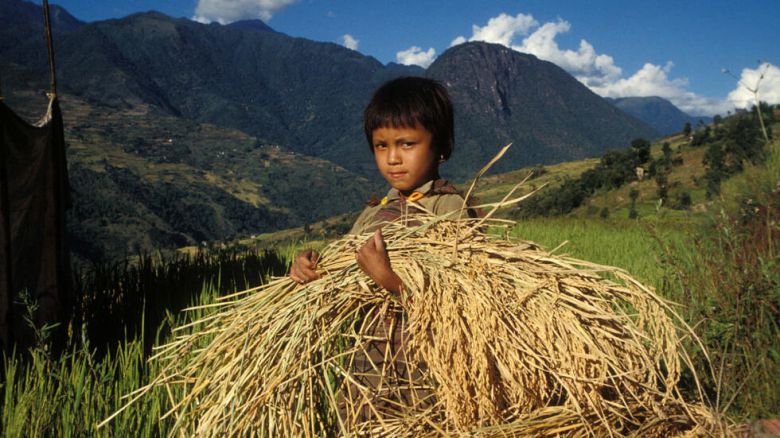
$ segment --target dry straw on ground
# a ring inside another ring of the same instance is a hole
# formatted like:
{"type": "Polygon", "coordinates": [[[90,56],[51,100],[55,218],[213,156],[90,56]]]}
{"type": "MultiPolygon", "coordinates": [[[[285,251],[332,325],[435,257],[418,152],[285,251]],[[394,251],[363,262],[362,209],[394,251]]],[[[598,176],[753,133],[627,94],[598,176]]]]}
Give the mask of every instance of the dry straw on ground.
{"type": "Polygon", "coordinates": [[[461,218],[455,214],[450,217],[416,216],[414,225],[400,220],[383,228],[393,266],[405,285],[402,297],[392,296],[377,288],[357,267],[354,254],[368,236],[348,236],[329,245],[319,259],[320,279],[302,286],[285,277],[221,300],[204,319],[177,329],[178,338],[159,349],[153,360],[161,362],[162,370],[150,384],[131,395],[131,402],[155,386],[168,387],[176,432],[182,435],[301,436],[365,435],[388,436],[727,436],[727,423],[700,405],[686,402],[676,389],[682,369],[689,365],[681,344],[681,336],[694,336],[663,299],[621,270],[547,253],[533,243],[502,238],[485,232],[486,227],[506,225],[502,220],[461,218]]]}

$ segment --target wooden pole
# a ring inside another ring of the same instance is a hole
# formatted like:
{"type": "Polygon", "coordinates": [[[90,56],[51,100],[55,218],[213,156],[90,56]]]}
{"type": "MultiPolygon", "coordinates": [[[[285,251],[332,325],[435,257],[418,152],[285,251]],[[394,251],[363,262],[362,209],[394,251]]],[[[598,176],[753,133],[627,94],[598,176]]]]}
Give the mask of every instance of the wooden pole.
{"type": "Polygon", "coordinates": [[[56,96],[56,76],[54,58],[54,53],[51,24],[49,12],[49,7],[48,0],[43,0],[43,8],[45,29],[48,52],[48,57],[50,69],[50,97],[56,96]]]}

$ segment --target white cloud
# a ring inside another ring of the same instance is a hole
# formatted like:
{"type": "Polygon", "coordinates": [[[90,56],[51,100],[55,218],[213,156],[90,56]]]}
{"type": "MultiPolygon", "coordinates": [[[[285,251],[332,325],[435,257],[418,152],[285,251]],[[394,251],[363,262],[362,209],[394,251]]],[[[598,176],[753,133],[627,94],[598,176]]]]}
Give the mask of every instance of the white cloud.
{"type": "Polygon", "coordinates": [[[214,21],[224,24],[240,20],[249,19],[262,19],[264,22],[270,20],[275,13],[295,2],[297,0],[198,0],[193,20],[205,23],[209,23],[214,21]]]}
{"type": "MultiPolygon", "coordinates": [[[[571,31],[571,23],[561,19],[540,25],[531,15],[518,14],[515,18],[503,13],[488,21],[484,27],[472,25],[472,35],[467,41],[483,41],[501,44],[520,52],[532,54],[541,59],[552,62],[565,70],[593,91],[605,97],[658,96],[669,100],[684,111],[696,115],[707,115],[722,113],[734,107],[734,102],[745,102],[745,90],[734,90],[727,100],[719,99],[698,95],[690,91],[687,78],[671,78],[672,62],[663,66],[647,63],[630,77],[623,77],[623,71],[609,54],[598,53],[595,47],[585,39],[581,40],[576,50],[561,48],[556,40],[559,35],[571,31]]],[[[780,71],[776,67],[762,82],[762,101],[780,93],[780,71]]],[[[745,83],[758,77],[757,71],[746,69],[742,73],[745,83]]],[[[466,42],[466,37],[458,36],[452,41],[451,46],[466,42]]]]}
{"type": "Polygon", "coordinates": [[[656,93],[661,97],[666,97],[680,93],[689,84],[686,78],[669,79],[668,75],[674,65],[669,61],[665,66],[661,67],[647,62],[642,68],[629,78],[624,78],[597,86],[590,87],[601,96],[609,97],[642,96],[647,96],[651,93],[656,93]]]}
{"type": "Polygon", "coordinates": [[[769,63],[765,63],[754,69],[746,68],[742,70],[739,80],[740,84],[727,96],[727,100],[735,107],[740,108],[749,108],[755,105],[755,98],[753,92],[747,88],[755,90],[758,84],[758,96],[761,101],[765,101],[770,104],[776,104],[780,103],[780,68],[769,63]],[[763,78],[758,82],[762,73],[764,74],[763,78]]]}
{"type": "Polygon", "coordinates": [[[345,47],[352,50],[358,50],[359,41],[349,34],[346,34],[342,36],[342,42],[345,47]]]}
{"type": "Polygon", "coordinates": [[[556,38],[559,34],[566,33],[572,28],[568,21],[560,20],[546,23],[540,27],[523,40],[521,44],[511,46],[514,50],[535,55],[540,58],[552,62],[566,70],[588,86],[601,85],[615,80],[620,77],[622,71],[620,67],[616,66],[612,57],[605,54],[598,54],[593,46],[585,40],[581,40],[577,50],[561,49],[558,45],[556,38]]]}
{"type": "Polygon", "coordinates": [[[435,57],[436,52],[434,48],[430,48],[426,51],[423,51],[419,46],[413,46],[408,49],[397,52],[396,59],[398,63],[406,65],[417,65],[426,68],[432,63],[436,56],[435,57]]]}
{"type": "MultiPolygon", "coordinates": [[[[490,19],[486,25],[482,27],[476,25],[472,25],[472,35],[467,41],[481,41],[500,44],[509,46],[516,35],[526,35],[528,31],[539,24],[531,15],[525,15],[521,13],[514,17],[504,13],[502,13],[497,16],[490,19]]],[[[466,42],[466,38],[462,36],[458,36],[452,41],[451,46],[466,42]]]]}
{"type": "Polygon", "coordinates": [[[466,42],[467,41],[465,37],[461,36],[459,36],[452,40],[451,44],[450,42],[450,47],[452,47],[466,42]]]}
{"type": "Polygon", "coordinates": [[[531,15],[518,14],[515,18],[503,13],[495,17],[491,18],[485,26],[481,27],[473,25],[471,41],[483,41],[500,44],[508,46],[517,34],[525,35],[531,29],[539,24],[531,15]]]}

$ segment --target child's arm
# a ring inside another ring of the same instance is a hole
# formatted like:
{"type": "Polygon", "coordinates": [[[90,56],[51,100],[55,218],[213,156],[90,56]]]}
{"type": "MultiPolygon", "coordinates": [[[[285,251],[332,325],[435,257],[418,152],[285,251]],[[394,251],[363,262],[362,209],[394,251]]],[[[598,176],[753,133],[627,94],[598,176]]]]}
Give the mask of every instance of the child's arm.
{"type": "Polygon", "coordinates": [[[315,250],[305,250],[298,253],[293,260],[289,276],[295,281],[302,284],[318,279],[319,275],[315,270],[320,255],[315,250]]]}
{"type": "Polygon", "coordinates": [[[377,230],[371,238],[360,248],[356,254],[356,258],[359,266],[363,271],[379,285],[390,292],[396,295],[400,293],[402,286],[401,280],[393,270],[390,261],[381,232],[381,230],[377,230]]]}

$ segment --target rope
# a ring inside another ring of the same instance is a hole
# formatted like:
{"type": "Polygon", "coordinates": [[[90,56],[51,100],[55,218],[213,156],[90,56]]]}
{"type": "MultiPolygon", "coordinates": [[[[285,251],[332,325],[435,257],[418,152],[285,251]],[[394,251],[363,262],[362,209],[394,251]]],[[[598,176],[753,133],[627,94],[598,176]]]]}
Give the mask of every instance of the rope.
{"type": "MultiPolygon", "coordinates": [[[[5,146],[0,146],[0,226],[2,233],[0,240],[3,244],[2,251],[6,257],[5,261],[0,262],[4,264],[5,274],[5,284],[0,285],[0,295],[5,295],[6,315],[10,316],[10,312],[12,304],[13,278],[14,274],[11,239],[10,202],[10,197],[8,185],[9,182],[5,146]]],[[[12,324],[8,324],[4,329],[0,326],[0,342],[5,349],[6,353],[10,352],[13,337],[12,328],[12,324]]]]}
{"type": "Polygon", "coordinates": [[[50,98],[56,97],[56,78],[54,58],[54,52],[52,34],[51,23],[49,13],[49,7],[48,0],[43,0],[43,8],[45,29],[48,51],[48,56],[50,71],[50,91],[48,94],[50,98]]]}

